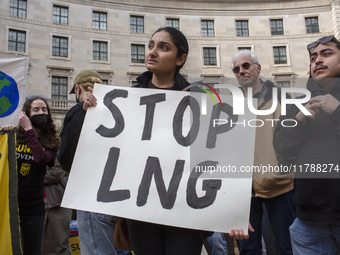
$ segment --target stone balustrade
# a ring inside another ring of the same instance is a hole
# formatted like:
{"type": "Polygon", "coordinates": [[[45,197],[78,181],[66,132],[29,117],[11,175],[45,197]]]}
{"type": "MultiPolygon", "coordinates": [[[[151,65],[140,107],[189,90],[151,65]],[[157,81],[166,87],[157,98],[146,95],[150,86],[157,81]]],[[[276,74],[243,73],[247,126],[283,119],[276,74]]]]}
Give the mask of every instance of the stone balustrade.
{"type": "Polygon", "coordinates": [[[76,102],[75,100],[71,100],[53,99],[47,99],[47,102],[48,100],[52,112],[55,111],[67,111],[73,106],[77,103],[76,102]]]}

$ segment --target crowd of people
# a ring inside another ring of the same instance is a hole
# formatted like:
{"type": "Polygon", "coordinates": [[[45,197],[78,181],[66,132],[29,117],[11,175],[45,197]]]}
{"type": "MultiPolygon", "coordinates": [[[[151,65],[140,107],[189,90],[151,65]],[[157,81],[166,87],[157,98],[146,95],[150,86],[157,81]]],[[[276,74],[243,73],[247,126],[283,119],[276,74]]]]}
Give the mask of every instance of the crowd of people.
{"type": "MultiPolygon", "coordinates": [[[[340,191],[337,173],[340,162],[340,42],[333,36],[321,38],[307,46],[310,58],[310,78],[306,85],[311,94],[311,98],[304,106],[311,115],[306,115],[295,105],[287,105],[286,114],[282,116],[279,96],[277,108],[269,115],[258,115],[257,119],[295,120],[297,124],[288,128],[282,125],[282,121],[277,121],[274,127],[271,122],[263,121],[264,125],[256,128],[254,158],[254,165],[297,165],[301,172],[281,173],[268,172],[266,176],[253,174],[249,224],[248,232],[242,229],[225,229],[229,235],[162,225],[127,219],[127,226],[134,254],[139,255],[201,255],[203,243],[208,243],[211,255],[232,254],[228,246],[238,238],[240,254],[273,254],[340,254],[340,191]],[[320,168],[324,171],[315,171],[320,168]]],[[[43,97],[28,97],[20,114],[18,126],[3,126],[0,130],[9,131],[16,129],[17,139],[18,198],[23,254],[42,255],[43,236],[48,226],[52,230],[57,254],[71,254],[68,239],[71,210],[59,206],[77,146],[87,109],[98,105],[92,91],[94,83],[101,83],[101,77],[95,70],[85,69],[78,74],[74,81],[74,85],[70,93],[74,93],[77,103],[66,115],[59,139],[48,104],[43,97]]],[[[155,31],[147,45],[145,56],[146,71],[137,78],[137,88],[160,89],[181,91],[190,85],[180,73],[188,57],[189,51],[189,44],[184,34],[178,30],[170,27],[162,27],[155,31]]],[[[131,254],[131,251],[118,249],[113,242],[116,220],[115,216],[77,210],[77,217],[81,255],[131,254]]],[[[244,50],[235,54],[231,62],[231,68],[245,97],[251,97],[257,99],[257,110],[266,110],[272,107],[274,87],[280,91],[270,80],[260,79],[261,66],[258,56],[252,51],[244,50]]]]}

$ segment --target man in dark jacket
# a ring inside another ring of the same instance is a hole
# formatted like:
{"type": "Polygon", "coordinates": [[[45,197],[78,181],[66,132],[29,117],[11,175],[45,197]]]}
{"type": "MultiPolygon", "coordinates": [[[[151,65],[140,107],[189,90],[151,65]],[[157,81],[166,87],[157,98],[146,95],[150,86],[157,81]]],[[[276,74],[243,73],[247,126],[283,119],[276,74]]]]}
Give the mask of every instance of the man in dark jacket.
{"type": "Polygon", "coordinates": [[[295,188],[294,199],[296,210],[296,219],[290,228],[293,250],[294,254],[338,254],[340,246],[340,181],[339,177],[340,165],[340,58],[340,44],[334,36],[329,36],[312,43],[307,46],[310,56],[310,78],[307,84],[307,88],[311,93],[311,100],[304,106],[312,115],[305,115],[294,105],[289,105],[286,116],[281,116],[281,120],[286,119],[295,119],[298,124],[294,127],[284,127],[278,124],[275,131],[274,140],[274,146],[277,153],[291,163],[291,168],[295,173],[295,188]]]}
{"type": "MultiPolygon", "coordinates": [[[[75,93],[77,102],[77,104],[71,108],[65,117],[63,128],[60,134],[61,142],[57,157],[61,165],[65,171],[70,171],[77,146],[80,134],[85,117],[87,108],[84,104],[89,87],[93,88],[94,83],[102,83],[100,76],[95,70],[85,69],[80,72],[76,77],[74,81],[74,86],[70,93],[75,93]]],[[[100,255],[107,255],[128,254],[128,251],[119,250],[114,247],[113,240],[116,216],[114,216],[79,210],[77,210],[77,220],[81,253],[83,255],[91,255],[95,254],[100,255]]]]}
{"type": "Polygon", "coordinates": [[[83,108],[83,106],[88,88],[89,87],[93,88],[94,83],[102,83],[100,76],[96,71],[88,69],[83,69],[77,76],[74,81],[74,85],[69,94],[75,94],[77,104],[72,107],[67,113],[64,120],[63,127],[60,134],[61,140],[60,146],[57,157],[63,169],[68,172],[70,171],[80,135],[83,123],[85,118],[86,112],[83,108]]]}

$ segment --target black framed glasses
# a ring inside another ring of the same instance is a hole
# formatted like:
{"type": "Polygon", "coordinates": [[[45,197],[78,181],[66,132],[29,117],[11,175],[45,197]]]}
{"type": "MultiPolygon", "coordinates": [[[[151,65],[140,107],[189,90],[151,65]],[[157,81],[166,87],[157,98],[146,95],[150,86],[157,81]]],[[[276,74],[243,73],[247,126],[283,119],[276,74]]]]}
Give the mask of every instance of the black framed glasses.
{"type": "MultiPolygon", "coordinates": [[[[251,66],[251,63],[247,62],[243,63],[241,66],[244,70],[248,70],[251,66]]],[[[240,68],[238,65],[237,67],[235,67],[231,70],[236,74],[238,74],[240,72],[240,68]]]]}
{"type": "Polygon", "coordinates": [[[332,34],[331,36],[323,37],[318,40],[307,45],[307,49],[311,55],[312,53],[317,46],[321,43],[322,44],[332,41],[338,44],[339,46],[340,44],[340,43],[332,34]]]}

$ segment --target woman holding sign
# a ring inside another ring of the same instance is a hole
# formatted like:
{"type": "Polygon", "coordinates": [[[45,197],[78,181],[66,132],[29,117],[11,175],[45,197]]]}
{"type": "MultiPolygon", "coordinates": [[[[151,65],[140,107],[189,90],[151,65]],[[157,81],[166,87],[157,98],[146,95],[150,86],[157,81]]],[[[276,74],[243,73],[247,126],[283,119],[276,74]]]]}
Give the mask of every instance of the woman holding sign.
{"type": "MultiPolygon", "coordinates": [[[[186,61],[189,49],[187,40],[183,33],[176,29],[169,27],[164,28],[159,28],[153,35],[147,46],[147,50],[145,56],[145,64],[148,71],[140,75],[137,79],[138,83],[135,87],[159,89],[182,90],[190,84],[179,74],[179,70],[182,68],[186,61]]],[[[128,220],[128,226],[131,240],[136,255],[141,254],[159,254],[175,254],[180,255],[193,254],[201,254],[202,242],[201,231],[173,227],[136,221],[132,220],[128,220]]]]}
{"type": "MultiPolygon", "coordinates": [[[[190,84],[178,73],[186,62],[189,49],[187,40],[183,33],[177,29],[170,27],[164,27],[158,29],[153,35],[148,43],[145,58],[145,65],[148,70],[142,74],[137,78],[138,84],[133,87],[157,89],[182,90],[190,84]]],[[[172,254],[181,255],[197,255],[201,254],[202,246],[202,231],[181,228],[162,225],[132,220],[128,220],[128,229],[134,251],[136,255],[174,255],[172,254]]],[[[90,93],[88,95],[84,104],[84,109],[96,105],[96,98],[90,93]]]]}

